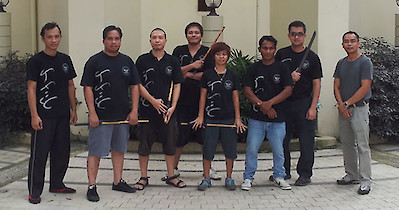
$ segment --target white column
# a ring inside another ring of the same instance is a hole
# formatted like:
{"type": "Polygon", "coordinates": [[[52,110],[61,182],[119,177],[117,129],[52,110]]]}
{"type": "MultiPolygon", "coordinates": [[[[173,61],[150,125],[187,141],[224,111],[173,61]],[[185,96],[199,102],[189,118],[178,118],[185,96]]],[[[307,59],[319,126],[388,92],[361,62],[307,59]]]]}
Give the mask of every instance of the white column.
{"type": "Polygon", "coordinates": [[[338,112],[335,106],[335,100],[333,92],[333,75],[337,61],[346,55],[346,54],[341,45],[341,36],[349,29],[349,1],[345,0],[336,0],[332,1],[318,0],[318,54],[321,60],[323,71],[322,86],[320,98],[320,101],[322,105],[319,112],[318,133],[322,135],[338,136],[338,112]]]}
{"type": "Polygon", "coordinates": [[[11,49],[11,14],[6,12],[0,12],[0,56],[4,56],[8,54],[11,49]]]}
{"type": "MultiPolygon", "coordinates": [[[[203,45],[210,47],[218,35],[220,31],[223,27],[223,16],[202,16],[202,24],[204,31],[202,42],[203,45]]],[[[223,34],[219,37],[218,42],[223,41],[223,34]]]]}

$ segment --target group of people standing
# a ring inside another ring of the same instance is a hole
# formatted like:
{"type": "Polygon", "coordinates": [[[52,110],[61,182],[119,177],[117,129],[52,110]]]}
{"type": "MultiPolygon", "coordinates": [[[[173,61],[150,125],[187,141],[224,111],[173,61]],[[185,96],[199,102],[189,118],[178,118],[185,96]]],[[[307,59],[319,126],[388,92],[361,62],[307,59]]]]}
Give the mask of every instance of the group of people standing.
{"type": "MultiPolygon", "coordinates": [[[[89,58],[85,65],[80,85],[84,87],[84,94],[89,114],[89,129],[87,167],[88,181],[87,199],[94,202],[99,201],[96,184],[100,158],[111,153],[114,180],[111,189],[131,193],[149,186],[148,163],[152,145],[156,140],[162,143],[168,173],[162,179],[167,184],[180,188],[187,186],[179,177],[178,165],[183,148],[189,141],[195,141],[203,146],[203,179],[198,186],[198,190],[206,190],[212,186],[211,179],[220,180],[221,176],[210,166],[220,139],[226,160],[225,188],[234,191],[236,187],[232,174],[234,161],[237,157],[236,147],[238,134],[248,129],[244,178],[241,189],[250,191],[257,166],[258,149],[266,136],[271,146],[273,154],[273,174],[268,178],[283,190],[292,189],[286,180],[291,178],[290,140],[294,132],[298,135],[300,144],[300,156],[297,166],[299,177],[294,184],[298,186],[305,186],[311,182],[314,154],[315,123],[322,73],[320,58],[311,50],[300,72],[296,71],[305,51],[306,25],[300,21],[293,21],[288,28],[288,36],[292,45],[277,51],[277,40],[272,36],[263,36],[259,41],[260,60],[249,66],[242,82],[226,65],[230,56],[230,48],[226,43],[218,42],[213,45],[208,57],[209,48],[201,45],[203,30],[199,23],[193,22],[186,26],[185,33],[188,44],[175,47],[172,55],[165,52],[166,32],[158,27],[150,32],[151,51],[138,57],[135,64],[129,56],[119,52],[123,31],[112,24],[103,30],[103,50],[89,58]],[[129,138],[129,125],[138,125],[140,179],[132,186],[122,179],[123,164],[129,138]],[[247,128],[241,120],[238,92],[241,84],[246,98],[252,103],[247,128]]],[[[55,23],[48,23],[41,29],[41,38],[46,48],[31,58],[27,64],[28,97],[33,129],[28,181],[29,201],[34,204],[40,203],[44,182],[44,174],[47,157],[50,152],[50,193],[73,193],[77,191],[65,186],[63,182],[69,160],[69,124],[75,124],[77,120],[74,79],[76,74],[70,57],[57,51],[61,38],[61,28],[55,23]]],[[[372,66],[370,60],[358,52],[359,37],[355,31],[344,33],[342,45],[349,55],[338,62],[334,76],[334,90],[340,115],[339,120],[344,151],[345,175],[337,184],[351,184],[360,182],[359,194],[367,194],[371,188],[370,150],[368,146],[368,102],[372,77],[372,66]]]]}

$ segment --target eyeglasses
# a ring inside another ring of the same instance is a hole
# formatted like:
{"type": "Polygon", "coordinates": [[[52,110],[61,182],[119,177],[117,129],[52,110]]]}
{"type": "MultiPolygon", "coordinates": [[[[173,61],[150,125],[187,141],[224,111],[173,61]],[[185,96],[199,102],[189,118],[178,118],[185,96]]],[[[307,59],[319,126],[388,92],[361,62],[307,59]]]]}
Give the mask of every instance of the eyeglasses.
{"type": "Polygon", "coordinates": [[[347,39],[343,40],[343,43],[348,44],[349,43],[353,43],[351,44],[356,43],[359,41],[356,39],[352,39],[348,40],[350,39],[347,39]]]}
{"type": "Polygon", "coordinates": [[[297,37],[295,36],[301,37],[305,35],[303,32],[290,32],[290,35],[293,37],[297,37]]]}

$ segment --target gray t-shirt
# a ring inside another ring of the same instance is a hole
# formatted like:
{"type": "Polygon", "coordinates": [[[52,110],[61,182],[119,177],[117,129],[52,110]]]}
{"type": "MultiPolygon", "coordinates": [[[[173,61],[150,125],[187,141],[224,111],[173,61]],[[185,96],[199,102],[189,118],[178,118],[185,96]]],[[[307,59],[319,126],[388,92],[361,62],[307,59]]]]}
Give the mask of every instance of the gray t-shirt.
{"type": "MultiPolygon", "coordinates": [[[[340,91],[343,102],[347,100],[354,95],[357,90],[361,87],[361,80],[369,79],[373,80],[373,67],[372,63],[370,59],[364,55],[362,55],[354,61],[348,61],[348,57],[343,58],[338,61],[333,78],[340,78],[340,91]]],[[[362,100],[367,100],[371,98],[371,89],[365,96],[362,100]]]]}

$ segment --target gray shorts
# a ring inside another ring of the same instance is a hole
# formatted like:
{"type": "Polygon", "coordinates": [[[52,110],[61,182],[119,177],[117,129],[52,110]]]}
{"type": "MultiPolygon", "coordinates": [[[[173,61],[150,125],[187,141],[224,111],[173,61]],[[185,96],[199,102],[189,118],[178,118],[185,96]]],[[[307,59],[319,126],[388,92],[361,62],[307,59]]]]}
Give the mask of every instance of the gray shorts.
{"type": "Polygon", "coordinates": [[[95,128],[91,127],[89,129],[89,135],[88,144],[89,156],[98,156],[96,157],[106,156],[109,154],[110,150],[112,150],[123,153],[127,153],[127,143],[130,137],[129,129],[129,125],[125,124],[120,124],[118,125],[101,125],[95,128]]]}

